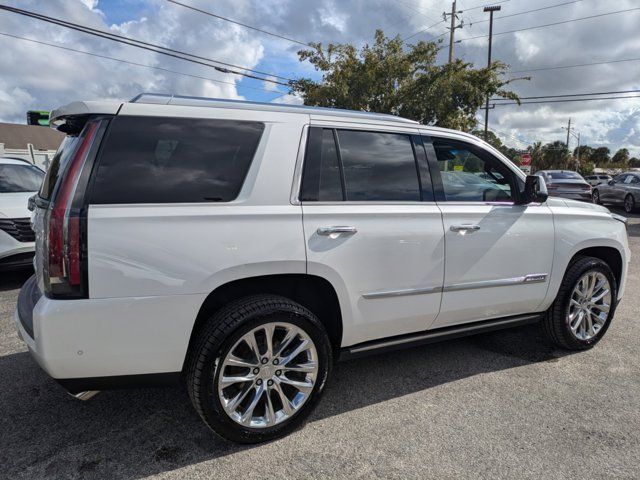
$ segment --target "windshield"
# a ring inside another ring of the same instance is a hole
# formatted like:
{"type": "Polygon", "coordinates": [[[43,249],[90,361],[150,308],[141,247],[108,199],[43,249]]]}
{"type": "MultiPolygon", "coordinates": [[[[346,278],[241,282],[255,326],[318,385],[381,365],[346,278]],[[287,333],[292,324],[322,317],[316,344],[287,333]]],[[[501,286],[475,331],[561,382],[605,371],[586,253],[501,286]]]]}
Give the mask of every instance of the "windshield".
{"type": "Polygon", "coordinates": [[[546,172],[547,177],[554,180],[567,179],[581,180],[582,178],[577,172],[565,171],[553,171],[551,172],[546,172]]]}
{"type": "Polygon", "coordinates": [[[0,164],[0,193],[27,192],[36,192],[40,187],[44,174],[41,170],[34,166],[30,165],[4,164],[0,164]]]}

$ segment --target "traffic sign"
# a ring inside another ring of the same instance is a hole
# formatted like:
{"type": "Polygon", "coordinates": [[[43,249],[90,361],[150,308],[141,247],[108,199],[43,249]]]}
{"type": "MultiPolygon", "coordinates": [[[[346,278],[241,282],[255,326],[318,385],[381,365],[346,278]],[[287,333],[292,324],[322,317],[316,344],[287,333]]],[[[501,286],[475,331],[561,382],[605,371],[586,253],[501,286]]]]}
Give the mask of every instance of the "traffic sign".
{"type": "Polygon", "coordinates": [[[532,165],[531,164],[531,155],[528,153],[526,153],[521,156],[521,165],[526,166],[532,165]]]}

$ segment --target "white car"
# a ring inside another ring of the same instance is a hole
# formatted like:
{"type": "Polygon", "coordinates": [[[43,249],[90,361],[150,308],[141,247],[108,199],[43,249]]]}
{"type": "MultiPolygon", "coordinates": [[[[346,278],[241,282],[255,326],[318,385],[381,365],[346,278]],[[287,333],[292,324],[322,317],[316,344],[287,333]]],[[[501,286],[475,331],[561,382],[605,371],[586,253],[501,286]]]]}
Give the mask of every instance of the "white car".
{"type": "Polygon", "coordinates": [[[540,323],[554,345],[571,350],[589,349],[604,336],[624,291],[629,255],[625,220],[601,206],[547,196],[543,178],[525,175],[494,148],[469,134],[426,126],[394,116],[351,111],[161,95],[142,94],[129,102],[76,102],[51,112],[51,123],[68,134],[54,160],[35,202],[36,274],[21,289],[15,319],[20,334],[40,366],[75,396],[86,399],[103,389],[185,382],[196,411],[213,430],[229,440],[251,443],[283,436],[302,423],[319,399],[334,361],[518,325],[540,323]]]}
{"type": "Polygon", "coordinates": [[[31,214],[28,209],[28,199],[38,191],[45,173],[37,167],[24,160],[4,157],[0,157],[0,270],[10,269],[28,266],[32,263],[34,251],[34,233],[31,227],[30,220],[31,214]]]}

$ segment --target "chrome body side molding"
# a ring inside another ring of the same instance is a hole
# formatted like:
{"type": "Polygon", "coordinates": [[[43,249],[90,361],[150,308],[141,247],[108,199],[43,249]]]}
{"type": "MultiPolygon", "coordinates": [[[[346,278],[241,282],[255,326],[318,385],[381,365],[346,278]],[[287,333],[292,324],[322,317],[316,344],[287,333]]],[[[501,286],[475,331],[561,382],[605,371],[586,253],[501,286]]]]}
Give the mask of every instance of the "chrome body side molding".
{"type": "Polygon", "coordinates": [[[489,280],[446,285],[443,287],[431,287],[395,290],[373,292],[361,294],[364,299],[373,299],[393,297],[457,291],[473,289],[508,286],[533,283],[539,283],[546,282],[549,274],[529,274],[525,276],[503,279],[489,280]]]}

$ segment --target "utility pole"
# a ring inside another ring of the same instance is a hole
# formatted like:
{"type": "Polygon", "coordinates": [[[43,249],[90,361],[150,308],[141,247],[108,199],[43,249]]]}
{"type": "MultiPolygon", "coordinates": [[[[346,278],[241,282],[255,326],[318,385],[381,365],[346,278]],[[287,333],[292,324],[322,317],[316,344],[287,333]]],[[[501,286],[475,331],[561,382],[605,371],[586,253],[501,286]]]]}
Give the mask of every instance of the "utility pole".
{"type": "Polygon", "coordinates": [[[566,142],[567,148],[569,148],[569,144],[571,128],[571,118],[569,118],[567,129],[567,138],[566,142]]]}
{"type": "MultiPolygon", "coordinates": [[[[488,49],[488,68],[491,68],[492,47],[493,23],[493,15],[495,11],[500,11],[502,6],[487,6],[482,10],[485,12],[490,12],[489,40],[488,49]]],[[[489,97],[487,94],[485,109],[485,117],[484,136],[484,140],[487,141],[488,137],[489,111],[489,97]]]]}
{"type": "Polygon", "coordinates": [[[455,22],[458,17],[457,14],[462,13],[462,11],[456,11],[456,0],[452,1],[452,8],[451,13],[444,12],[443,15],[445,22],[450,15],[450,31],[449,54],[448,63],[452,63],[453,61],[454,48],[455,38],[455,30],[463,27],[463,21],[459,25],[455,25],[455,22]]]}

